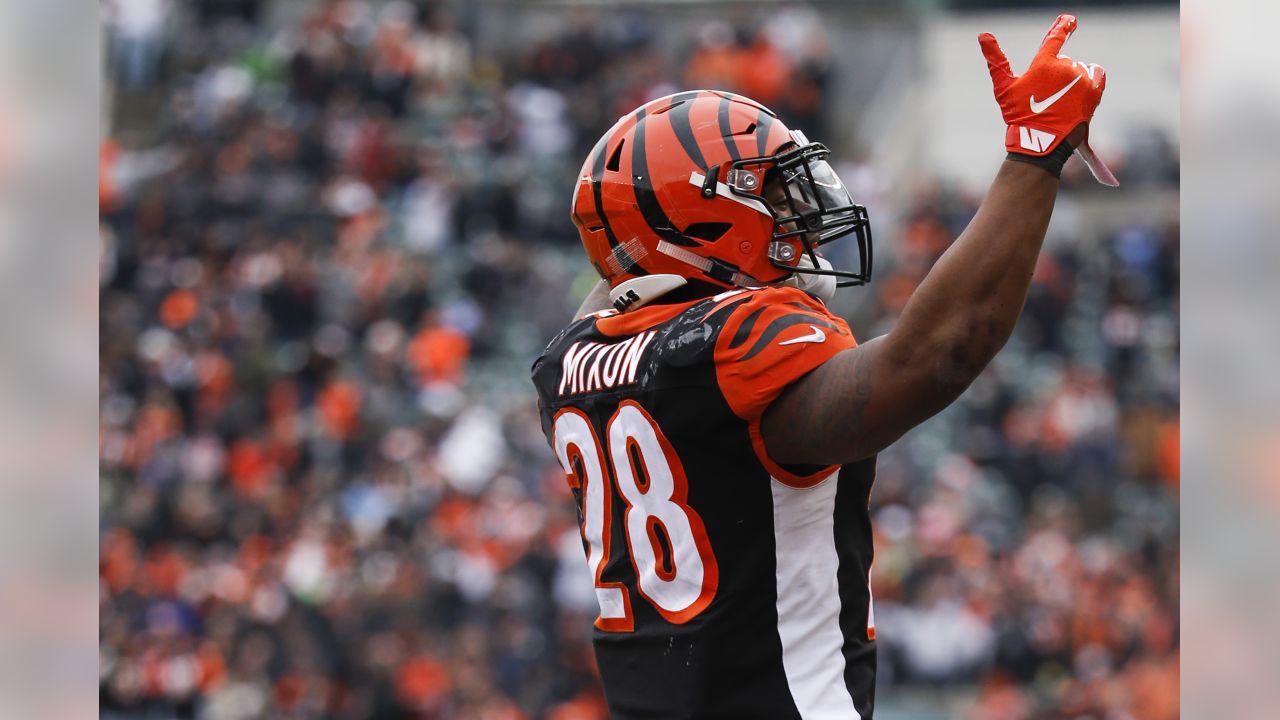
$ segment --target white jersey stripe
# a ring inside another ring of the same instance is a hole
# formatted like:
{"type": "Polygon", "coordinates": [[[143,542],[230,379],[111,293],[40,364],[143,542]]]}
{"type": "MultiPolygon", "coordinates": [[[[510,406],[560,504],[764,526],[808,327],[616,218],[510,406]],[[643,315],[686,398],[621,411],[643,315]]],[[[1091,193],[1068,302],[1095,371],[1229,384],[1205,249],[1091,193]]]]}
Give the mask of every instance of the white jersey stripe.
{"type": "Polygon", "coordinates": [[[838,471],[816,486],[798,490],[771,477],[776,557],[778,631],[781,640],[784,670],[793,699],[803,720],[861,720],[844,680],[845,660],[842,649],[844,639],[839,624],[841,606],[837,576],[839,562],[834,539],[834,510],[838,471]]]}

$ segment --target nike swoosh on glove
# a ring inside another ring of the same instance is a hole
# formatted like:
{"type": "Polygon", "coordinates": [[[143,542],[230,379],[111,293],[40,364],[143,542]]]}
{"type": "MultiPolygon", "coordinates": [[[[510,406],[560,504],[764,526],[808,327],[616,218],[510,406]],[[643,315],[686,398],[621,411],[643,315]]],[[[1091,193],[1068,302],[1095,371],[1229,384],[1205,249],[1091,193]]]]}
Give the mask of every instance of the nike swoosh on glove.
{"type": "MultiPolygon", "coordinates": [[[[1086,124],[1085,137],[1075,149],[1099,182],[1111,186],[1118,186],[1117,179],[1088,145],[1088,125],[1101,99],[1106,83],[1106,71],[1097,64],[1080,62],[1059,54],[1064,44],[1077,27],[1077,17],[1062,13],[1049,29],[1027,71],[1018,77],[1013,74],[1008,60],[991,32],[979,34],[979,43],[989,68],[996,97],[1006,124],[1006,149],[1011,153],[1041,158],[1048,156],[1081,124],[1086,124]]],[[[1063,152],[1060,160],[1065,160],[1070,153],[1063,152]]]]}

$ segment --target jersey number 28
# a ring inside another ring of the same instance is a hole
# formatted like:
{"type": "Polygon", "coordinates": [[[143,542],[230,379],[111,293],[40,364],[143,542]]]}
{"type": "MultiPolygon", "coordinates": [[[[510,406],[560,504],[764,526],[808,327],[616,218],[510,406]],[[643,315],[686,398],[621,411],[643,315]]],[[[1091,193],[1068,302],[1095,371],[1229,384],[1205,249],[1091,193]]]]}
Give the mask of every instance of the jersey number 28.
{"type": "Polygon", "coordinates": [[[588,546],[588,564],[593,573],[600,614],[595,626],[604,631],[629,632],[635,629],[628,590],[623,583],[601,581],[610,553],[612,491],[610,485],[613,477],[623,504],[626,542],[639,593],[669,622],[681,625],[699,614],[713,599],[718,584],[718,568],[700,516],[686,504],[687,480],[678,456],[655,422],[635,401],[623,401],[606,427],[607,456],[586,414],[571,408],[560,411],[554,419],[553,436],[555,452],[572,488],[580,488],[582,500],[582,534],[588,546]],[[666,537],[669,554],[661,546],[658,531],[666,537]]]}

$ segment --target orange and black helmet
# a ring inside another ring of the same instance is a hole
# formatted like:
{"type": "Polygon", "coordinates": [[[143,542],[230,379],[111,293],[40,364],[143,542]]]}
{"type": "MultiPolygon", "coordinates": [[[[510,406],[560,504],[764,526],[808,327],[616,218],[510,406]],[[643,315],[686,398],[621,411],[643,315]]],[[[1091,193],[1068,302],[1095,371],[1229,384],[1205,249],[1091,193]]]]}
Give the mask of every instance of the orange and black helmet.
{"type": "Polygon", "coordinates": [[[576,184],[571,213],[593,267],[612,285],[643,275],[667,273],[724,287],[769,285],[799,273],[835,276],[839,286],[863,284],[870,279],[872,259],[870,229],[865,207],[855,204],[827,160],[829,149],[786,127],[771,110],[745,97],[728,92],[703,90],[684,92],[653,100],[620,119],[598,142],[585,161],[576,184]],[[857,238],[861,263],[858,270],[837,270],[818,258],[815,248],[852,232],[857,238]]]}

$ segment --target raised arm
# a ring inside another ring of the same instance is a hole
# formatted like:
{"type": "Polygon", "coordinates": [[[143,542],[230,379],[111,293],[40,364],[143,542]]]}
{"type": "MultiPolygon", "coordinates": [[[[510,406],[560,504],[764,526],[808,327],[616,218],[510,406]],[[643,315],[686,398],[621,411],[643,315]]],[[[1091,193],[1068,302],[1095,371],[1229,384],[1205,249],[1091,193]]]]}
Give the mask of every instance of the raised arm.
{"type": "Polygon", "coordinates": [[[1009,130],[1007,144],[1010,151],[973,220],[937,263],[911,297],[892,332],[837,355],[789,387],[765,412],[761,430],[769,455],[778,462],[824,464],[850,462],[874,454],[954,401],[971,383],[1006,342],[1021,311],[1054,203],[1061,166],[1073,149],[1087,141],[1087,124],[1105,86],[1105,75],[1098,66],[1084,66],[1056,55],[1075,26],[1075,18],[1062,15],[1051,29],[1027,74],[1015,79],[993,37],[985,33],[980,39],[1009,130]],[[1037,116],[1035,128],[1023,123],[1027,108],[1043,108],[1035,115],[1050,115],[1044,102],[1068,84],[1076,88],[1058,96],[1054,125],[1037,116]],[[1035,148],[1023,148],[1023,138],[1034,139],[1035,148]]]}

